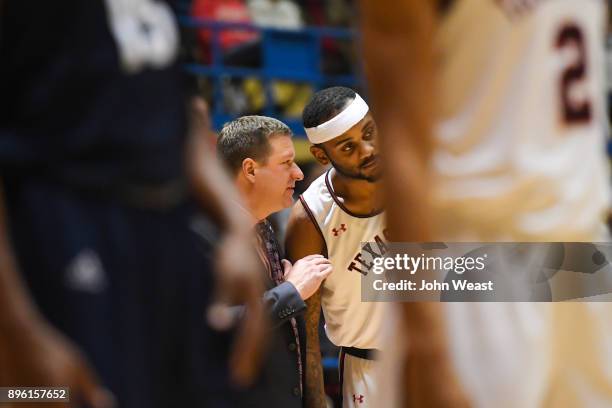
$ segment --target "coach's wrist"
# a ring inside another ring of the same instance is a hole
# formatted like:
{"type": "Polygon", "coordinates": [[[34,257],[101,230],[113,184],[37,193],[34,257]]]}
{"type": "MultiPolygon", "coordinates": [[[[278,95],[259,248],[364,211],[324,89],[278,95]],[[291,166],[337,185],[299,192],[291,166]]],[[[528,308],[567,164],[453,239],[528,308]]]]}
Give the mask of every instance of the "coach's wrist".
{"type": "Polygon", "coordinates": [[[302,285],[299,279],[295,279],[291,277],[284,282],[290,284],[291,286],[300,298],[301,300],[305,301],[305,290],[304,285],[302,285]]]}

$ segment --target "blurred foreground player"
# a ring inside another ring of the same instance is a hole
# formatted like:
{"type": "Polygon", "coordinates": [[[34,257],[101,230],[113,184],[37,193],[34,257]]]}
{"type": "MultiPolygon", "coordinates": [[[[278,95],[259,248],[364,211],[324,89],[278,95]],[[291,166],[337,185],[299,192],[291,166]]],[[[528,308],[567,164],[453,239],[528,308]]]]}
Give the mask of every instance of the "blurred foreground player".
{"type": "MultiPolygon", "coordinates": [[[[257,234],[259,254],[267,272],[264,276],[267,288],[262,297],[272,328],[267,334],[268,353],[263,361],[262,368],[252,386],[238,395],[241,407],[268,407],[299,408],[303,406],[302,398],[305,349],[306,342],[303,315],[306,308],[304,301],[317,291],[321,282],[333,271],[330,262],[318,253],[298,260],[293,265],[284,259],[270,222],[266,219],[272,214],[291,206],[296,182],[303,179],[303,173],[294,161],[295,155],[291,130],[284,123],[269,117],[252,115],[238,118],[224,125],[217,142],[217,153],[233,177],[233,181],[245,204],[243,210],[257,234]]],[[[235,308],[238,313],[242,312],[242,308],[235,308]]]]}
{"type": "Polygon", "coordinates": [[[324,253],[333,265],[334,273],[324,281],[319,291],[309,299],[306,317],[307,332],[306,407],[324,407],[323,380],[318,332],[321,308],[324,314],[326,332],[331,342],[340,347],[340,375],[344,407],[377,407],[373,395],[377,386],[375,379],[376,360],[381,348],[381,324],[384,318],[384,304],[379,302],[361,302],[361,277],[370,272],[373,256],[382,256],[386,250],[385,227],[380,179],[382,165],[379,158],[376,124],[365,101],[354,90],[344,87],[333,87],[317,92],[304,109],[303,122],[308,139],[312,144],[310,151],[321,165],[331,164],[332,168],[316,179],[300,197],[300,201],[294,205],[287,228],[286,247],[291,260],[313,254],[324,253]],[[362,249],[363,242],[369,243],[362,249]]]}
{"type": "MultiPolygon", "coordinates": [[[[73,406],[109,407],[114,400],[103,387],[110,389],[121,407],[224,406],[229,386],[221,381],[228,359],[210,349],[211,331],[204,325],[203,312],[212,295],[211,250],[203,247],[199,238],[189,226],[196,211],[187,189],[185,153],[188,129],[184,79],[176,62],[178,36],[172,12],[166,3],[149,1],[66,1],[39,3],[35,12],[24,2],[2,1],[0,6],[0,386],[69,386],[73,406]]],[[[247,300],[226,291],[219,299],[259,306],[257,259],[247,250],[250,240],[230,197],[239,198],[213,158],[198,156],[188,171],[196,182],[196,198],[229,232],[219,254],[230,282],[220,280],[221,287],[253,294],[247,300]],[[240,259],[226,262],[238,252],[240,259]],[[241,259],[254,270],[242,267],[241,259]]],[[[262,327],[254,307],[247,341],[240,350],[253,354],[258,343],[256,325],[262,327]]],[[[250,359],[233,360],[237,381],[252,378],[250,359]]],[[[193,153],[201,151],[202,118],[197,119],[191,129],[193,153]]],[[[194,105],[194,119],[202,114],[202,106],[194,105]]]]}
{"type": "MultiPolygon", "coordinates": [[[[603,216],[609,204],[609,181],[604,145],[605,110],[603,100],[603,43],[605,4],[602,0],[573,1],[555,0],[542,1],[482,0],[410,2],[363,1],[364,50],[375,110],[384,135],[383,148],[389,168],[387,196],[392,238],[401,241],[426,241],[430,239],[456,241],[605,241],[603,216]],[[434,221],[433,233],[427,232],[434,221]]],[[[408,346],[399,394],[406,406],[455,406],[466,403],[456,381],[447,382],[445,376],[434,376],[431,370],[442,364],[452,376],[453,365],[471,403],[480,407],[519,406],[610,406],[612,402],[610,307],[604,303],[561,304],[505,303],[446,304],[443,310],[431,304],[405,304],[403,308],[408,346]],[[427,312],[438,318],[425,319],[427,312]]]]}

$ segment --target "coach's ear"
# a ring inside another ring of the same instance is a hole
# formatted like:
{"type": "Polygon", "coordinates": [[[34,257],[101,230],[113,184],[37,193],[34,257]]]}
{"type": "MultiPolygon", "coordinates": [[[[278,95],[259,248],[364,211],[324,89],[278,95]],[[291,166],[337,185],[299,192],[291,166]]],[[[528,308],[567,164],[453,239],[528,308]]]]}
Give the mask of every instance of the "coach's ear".
{"type": "Polygon", "coordinates": [[[255,181],[255,171],[256,163],[253,159],[249,158],[245,158],[242,163],[242,167],[241,170],[244,176],[249,182],[254,183],[255,181]]]}
{"type": "Polygon", "coordinates": [[[319,163],[324,166],[330,163],[330,161],[324,149],[321,147],[317,145],[311,145],[310,148],[310,152],[319,163]]]}

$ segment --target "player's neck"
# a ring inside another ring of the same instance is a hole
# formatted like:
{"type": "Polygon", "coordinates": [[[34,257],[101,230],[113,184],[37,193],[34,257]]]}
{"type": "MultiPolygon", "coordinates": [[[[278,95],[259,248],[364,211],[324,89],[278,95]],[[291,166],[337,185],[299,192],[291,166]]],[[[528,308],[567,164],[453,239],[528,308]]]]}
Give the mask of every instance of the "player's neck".
{"type": "Polygon", "coordinates": [[[376,213],[382,210],[383,205],[381,181],[371,182],[366,180],[347,177],[332,169],[330,175],[330,179],[334,193],[352,213],[360,215],[366,215],[376,213]]]}

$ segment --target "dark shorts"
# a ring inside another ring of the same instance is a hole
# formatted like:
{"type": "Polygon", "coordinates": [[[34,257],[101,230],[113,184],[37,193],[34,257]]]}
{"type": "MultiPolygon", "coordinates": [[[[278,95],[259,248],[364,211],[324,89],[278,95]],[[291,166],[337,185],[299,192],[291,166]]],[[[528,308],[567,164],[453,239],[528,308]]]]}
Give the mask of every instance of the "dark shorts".
{"type": "Polygon", "coordinates": [[[17,254],[19,266],[37,304],[48,319],[82,348],[105,384],[118,396],[121,407],[179,407],[229,406],[226,362],[228,349],[227,341],[207,327],[204,315],[214,285],[211,269],[213,248],[194,231],[193,224],[195,213],[193,206],[185,204],[171,210],[159,211],[126,206],[112,200],[85,197],[53,185],[31,183],[6,186],[11,237],[17,254]]]}

